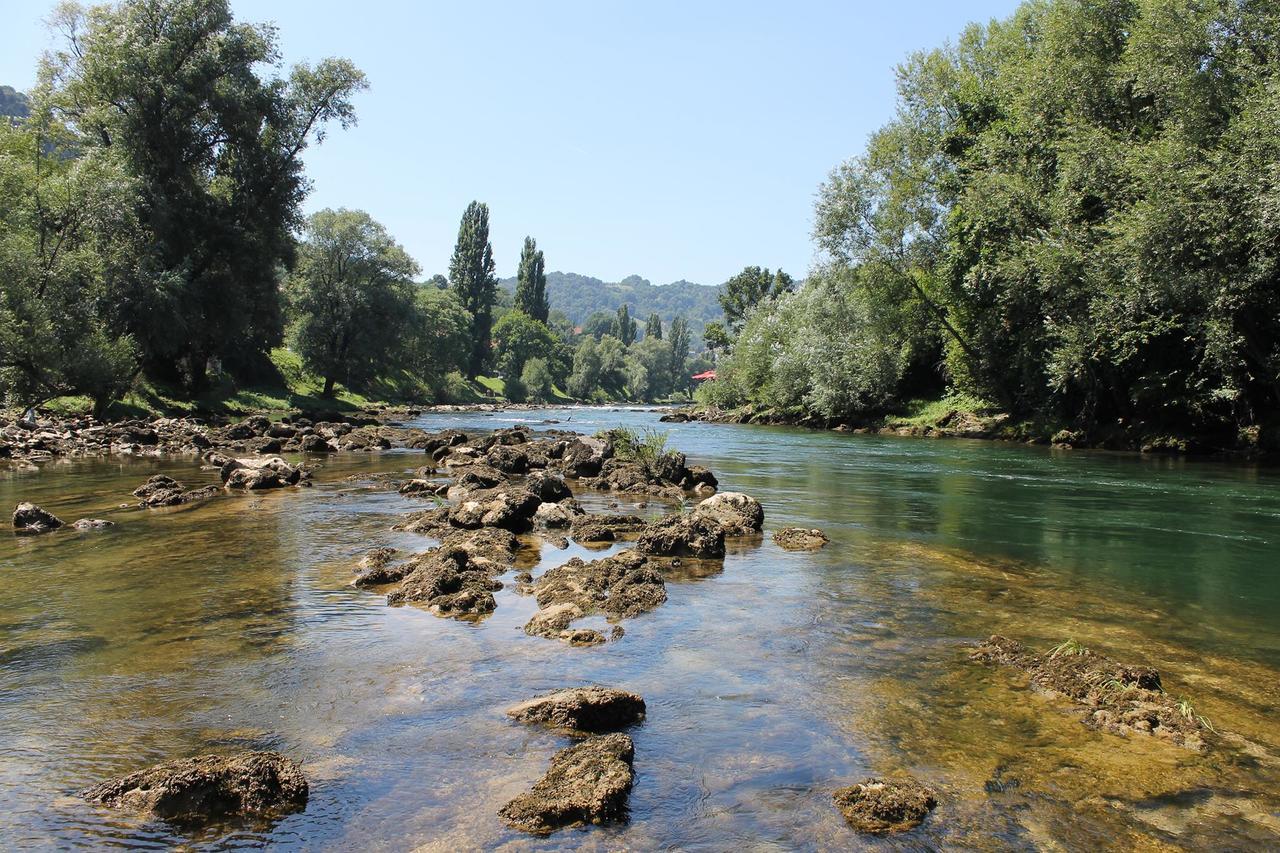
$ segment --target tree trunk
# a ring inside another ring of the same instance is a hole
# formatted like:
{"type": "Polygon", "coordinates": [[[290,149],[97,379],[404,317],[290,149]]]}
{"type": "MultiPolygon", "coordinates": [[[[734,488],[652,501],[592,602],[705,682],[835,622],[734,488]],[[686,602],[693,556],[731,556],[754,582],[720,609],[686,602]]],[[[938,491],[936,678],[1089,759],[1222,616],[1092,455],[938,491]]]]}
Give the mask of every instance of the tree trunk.
{"type": "Polygon", "coordinates": [[[326,376],[323,390],[321,396],[327,399],[333,397],[334,391],[335,380],[333,376],[326,376]]]}

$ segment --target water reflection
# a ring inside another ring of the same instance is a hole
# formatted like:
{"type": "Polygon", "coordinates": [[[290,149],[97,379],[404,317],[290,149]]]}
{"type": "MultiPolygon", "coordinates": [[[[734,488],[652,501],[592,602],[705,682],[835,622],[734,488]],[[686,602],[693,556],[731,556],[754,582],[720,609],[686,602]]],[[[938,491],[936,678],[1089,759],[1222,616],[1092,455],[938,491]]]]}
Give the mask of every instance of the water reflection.
{"type": "MultiPolygon", "coordinates": [[[[1207,464],[961,442],[864,437],[770,428],[674,424],[670,443],[767,505],[767,530],[790,524],[823,527],[833,543],[818,553],[785,553],[769,540],[733,543],[726,563],[667,568],[669,602],[626,624],[626,637],[598,648],[576,649],[522,633],[536,603],[515,591],[507,573],[495,613],[479,625],[443,619],[348,586],[358,555],[379,544],[415,551],[430,541],[389,529],[400,514],[421,505],[351,474],[409,472],[425,461],[419,453],[326,458],[315,487],[159,511],[125,508],[131,488],[157,472],[197,485],[213,477],[190,460],[73,463],[0,474],[0,505],[31,499],[69,520],[90,515],[117,521],[112,530],[0,541],[0,732],[0,839],[10,846],[172,845],[164,827],[138,825],[67,796],[99,779],[154,761],[214,749],[277,747],[302,760],[314,786],[308,809],[271,827],[224,828],[188,842],[226,847],[276,843],[340,849],[618,849],[759,847],[842,849],[857,844],[829,802],[829,789],[868,773],[912,772],[942,788],[942,807],[918,834],[869,846],[1084,849],[1205,845],[1267,850],[1280,842],[1280,736],[1273,716],[1280,699],[1279,487],[1273,473],[1207,464]],[[513,834],[496,818],[497,807],[536,780],[562,742],[550,733],[508,723],[502,709],[538,692],[581,682],[615,683],[646,695],[650,716],[635,732],[638,777],[629,825],[530,839],[513,834]],[[1165,673],[1166,686],[1244,742],[1202,757],[1155,741],[1098,734],[1006,673],[967,664],[961,645],[998,630],[1044,648],[1072,636],[1117,657],[1149,660],[1165,673]]],[[[551,417],[585,432],[616,424],[655,425],[650,412],[583,410],[495,416],[431,416],[422,425],[490,428],[551,417]]],[[[556,550],[531,537],[518,565],[538,573],[577,554],[592,559],[613,551],[556,550]]]]}

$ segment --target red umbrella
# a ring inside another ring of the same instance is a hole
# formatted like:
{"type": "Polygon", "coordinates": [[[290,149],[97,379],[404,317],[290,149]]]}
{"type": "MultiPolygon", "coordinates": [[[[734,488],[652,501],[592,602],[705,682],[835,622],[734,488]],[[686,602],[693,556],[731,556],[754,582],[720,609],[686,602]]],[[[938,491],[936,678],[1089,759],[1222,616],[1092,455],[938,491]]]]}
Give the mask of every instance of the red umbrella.
{"type": "Polygon", "coordinates": [[[709,380],[716,380],[716,370],[709,370],[702,373],[694,375],[691,378],[698,381],[709,380]]]}

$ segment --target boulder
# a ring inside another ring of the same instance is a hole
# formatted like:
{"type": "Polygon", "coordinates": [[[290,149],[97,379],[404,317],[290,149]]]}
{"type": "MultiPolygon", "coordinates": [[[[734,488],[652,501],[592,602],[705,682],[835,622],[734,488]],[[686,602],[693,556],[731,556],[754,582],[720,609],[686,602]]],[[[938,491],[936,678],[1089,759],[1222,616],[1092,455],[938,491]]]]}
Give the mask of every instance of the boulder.
{"type": "Polygon", "coordinates": [[[399,553],[398,549],[390,547],[379,547],[371,550],[362,557],[357,566],[357,575],[352,584],[360,587],[377,585],[399,581],[411,570],[406,564],[395,566],[391,565],[399,553]]]}
{"type": "Polygon", "coordinates": [[[300,441],[300,448],[303,452],[319,454],[326,453],[332,453],[336,449],[323,437],[314,433],[303,436],[300,441]]]}
{"type": "Polygon", "coordinates": [[[238,459],[223,466],[221,474],[225,487],[229,489],[262,490],[295,485],[303,478],[304,472],[301,467],[295,466],[278,457],[238,459]]]}
{"type": "Polygon", "coordinates": [[[541,528],[554,529],[568,528],[573,523],[569,513],[566,508],[557,503],[543,503],[538,508],[533,518],[534,525],[541,528]]]}
{"type": "Polygon", "coordinates": [[[831,541],[821,530],[796,527],[789,527],[775,531],[773,538],[778,545],[786,550],[794,551],[807,550],[815,550],[823,547],[831,541]]]}
{"type": "Polygon", "coordinates": [[[719,519],[709,515],[696,513],[690,515],[672,514],[645,526],[637,539],[637,549],[644,554],[658,556],[683,556],[708,559],[724,557],[725,551],[725,528],[719,519]]]}
{"type": "Polygon", "coordinates": [[[720,524],[726,535],[747,535],[758,532],[762,529],[764,518],[764,510],[759,501],[745,494],[736,492],[721,492],[700,502],[693,510],[693,515],[713,519],[720,524]]]}
{"type": "Polygon", "coordinates": [[[527,634],[555,638],[570,639],[570,623],[586,615],[601,613],[613,619],[630,618],[654,609],[666,601],[665,582],[661,575],[651,567],[644,556],[631,549],[612,556],[588,562],[576,557],[546,572],[531,587],[540,608],[524,627],[527,634]]]}
{"type": "Polygon", "coordinates": [[[51,531],[62,527],[64,523],[60,519],[36,505],[28,502],[21,502],[16,507],[12,516],[12,525],[16,532],[31,534],[36,534],[51,531]]]}
{"type": "Polygon", "coordinates": [[[299,766],[287,757],[275,752],[247,752],[232,756],[206,755],[164,763],[103,783],[82,793],[89,801],[181,824],[200,824],[226,817],[241,816],[274,817],[302,810],[307,802],[308,784],[299,766]]]}
{"type": "Polygon", "coordinates": [[[873,778],[833,792],[833,800],[849,824],[858,831],[870,834],[884,834],[902,832],[918,826],[937,805],[936,798],[931,790],[912,779],[888,780],[873,778]]]}
{"type": "Polygon", "coordinates": [[[585,824],[602,824],[625,819],[627,798],[634,780],[633,762],[634,748],[631,738],[622,734],[609,734],[592,737],[555,754],[546,774],[528,791],[504,805],[498,814],[513,828],[536,834],[546,834],[564,827],[585,824]]]}
{"type": "Polygon", "coordinates": [[[536,471],[528,475],[525,481],[525,488],[535,494],[544,502],[558,502],[572,497],[572,493],[561,476],[547,471],[536,471]]]}
{"type": "Polygon", "coordinates": [[[595,734],[619,730],[642,720],[647,710],[643,698],[636,694],[621,690],[596,686],[561,690],[520,703],[507,710],[507,715],[520,722],[544,724],[574,733],[583,732],[595,734]]]}
{"type": "Polygon", "coordinates": [[[561,464],[566,476],[578,478],[594,476],[598,474],[605,460],[606,446],[604,442],[596,438],[581,436],[571,441],[564,449],[561,456],[561,464]]]}
{"type": "Polygon", "coordinates": [[[494,468],[506,474],[524,474],[529,470],[528,459],[525,453],[505,444],[497,444],[490,449],[486,457],[488,464],[494,468]]]}
{"type": "Polygon", "coordinates": [[[436,496],[447,492],[448,484],[437,483],[427,479],[416,478],[403,483],[399,489],[399,494],[408,495],[436,496]]]}

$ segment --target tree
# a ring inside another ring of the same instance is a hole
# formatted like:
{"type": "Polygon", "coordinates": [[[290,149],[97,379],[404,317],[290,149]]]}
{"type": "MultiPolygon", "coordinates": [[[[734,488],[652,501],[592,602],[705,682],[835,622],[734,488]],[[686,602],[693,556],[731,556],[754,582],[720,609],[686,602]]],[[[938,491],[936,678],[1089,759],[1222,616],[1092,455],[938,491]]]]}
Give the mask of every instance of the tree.
{"type": "Polygon", "coordinates": [[[794,287],[793,279],[780,269],[774,274],[769,269],[756,266],[749,266],[726,282],[722,287],[719,298],[729,328],[735,330],[740,327],[750,310],[766,298],[772,298],[789,291],[794,287]]]}
{"type": "Polygon", "coordinates": [[[111,281],[129,270],[138,227],[133,211],[134,188],[115,160],[93,150],[75,158],[45,147],[34,127],[0,123],[0,396],[7,404],[25,408],[61,395],[88,395],[98,415],[125,392],[138,372],[138,350],[132,337],[110,321],[111,281]]]}
{"type": "Polygon", "coordinates": [[[325,209],[309,218],[297,268],[287,281],[294,345],[306,367],[324,378],[323,397],[331,397],[338,379],[351,388],[386,372],[404,352],[414,305],[413,277],[419,272],[416,264],[379,224],[363,211],[325,209]]]}
{"type": "Polygon", "coordinates": [[[520,378],[528,359],[539,358],[545,361],[553,357],[557,341],[545,324],[530,317],[520,310],[512,310],[505,314],[492,330],[495,360],[505,379],[520,378]]]}
{"type": "Polygon", "coordinates": [[[449,278],[453,289],[472,318],[467,366],[468,377],[474,379],[484,368],[489,358],[492,311],[496,296],[497,282],[494,274],[495,268],[489,236],[489,211],[486,204],[473,200],[463,215],[450,265],[449,278]]]}
{"type": "Polygon", "coordinates": [[[528,397],[536,402],[546,402],[551,400],[553,396],[553,378],[547,360],[540,358],[531,358],[526,364],[521,375],[521,381],[524,386],[528,397]]]}
{"type": "Polygon", "coordinates": [[[582,324],[582,331],[584,335],[589,335],[598,340],[605,335],[616,333],[616,322],[617,318],[615,313],[599,311],[591,314],[582,324]]]}
{"type": "Polygon", "coordinates": [[[627,388],[630,397],[634,400],[653,400],[667,395],[671,388],[671,348],[668,343],[656,338],[647,337],[632,345],[628,351],[627,388]]]}
{"type": "Polygon", "coordinates": [[[542,251],[537,249],[535,240],[531,237],[526,237],[524,243],[518,269],[514,303],[515,309],[523,312],[532,318],[545,324],[549,319],[550,308],[546,292],[545,264],[542,251]]]}
{"type": "Polygon", "coordinates": [[[706,324],[703,331],[704,343],[713,356],[718,352],[727,354],[731,348],[731,339],[723,324],[716,321],[706,324]]]}
{"type": "Polygon", "coordinates": [[[656,313],[651,313],[646,322],[645,333],[646,338],[652,337],[660,341],[663,337],[663,330],[660,316],[656,313]]]}
{"type": "Polygon", "coordinates": [[[409,322],[406,344],[408,348],[407,365],[438,397],[444,389],[448,373],[465,368],[470,322],[470,318],[452,291],[439,289],[429,284],[414,288],[414,310],[409,322]]]}
{"type": "Polygon", "coordinates": [[[598,341],[595,337],[585,336],[574,351],[572,368],[567,385],[568,393],[578,399],[585,400],[590,399],[599,387],[600,379],[601,360],[598,341]]]}
{"type": "Polygon", "coordinates": [[[670,327],[668,340],[669,356],[668,385],[673,389],[684,390],[689,384],[690,380],[686,373],[686,368],[692,342],[692,334],[687,321],[682,315],[673,319],[670,327]]]}
{"type": "Polygon", "coordinates": [[[624,303],[617,310],[616,316],[609,333],[622,342],[624,347],[628,347],[635,341],[637,334],[637,322],[630,317],[628,305],[624,303]]]}
{"type": "Polygon", "coordinates": [[[143,234],[133,245],[138,255],[114,288],[111,307],[117,319],[139,343],[148,369],[164,378],[183,379],[193,391],[205,387],[208,367],[214,360],[242,373],[254,369],[283,335],[278,272],[293,262],[293,234],[307,189],[300,156],[310,143],[320,141],[329,122],[348,128],[356,120],[350,98],[366,86],[364,75],[345,59],[326,59],[315,66],[295,65],[287,79],[263,79],[257,72],[278,62],[274,28],[235,22],[228,0],[125,0],[87,9],[70,3],[59,6],[52,21],[64,44],[42,60],[33,110],[48,141],[81,154],[96,150],[107,152],[131,178],[135,189],[133,213],[143,234]]]}
{"type": "Polygon", "coordinates": [[[447,277],[438,273],[432,275],[425,283],[426,286],[434,288],[438,290],[446,290],[449,286],[449,282],[447,277]]]}

